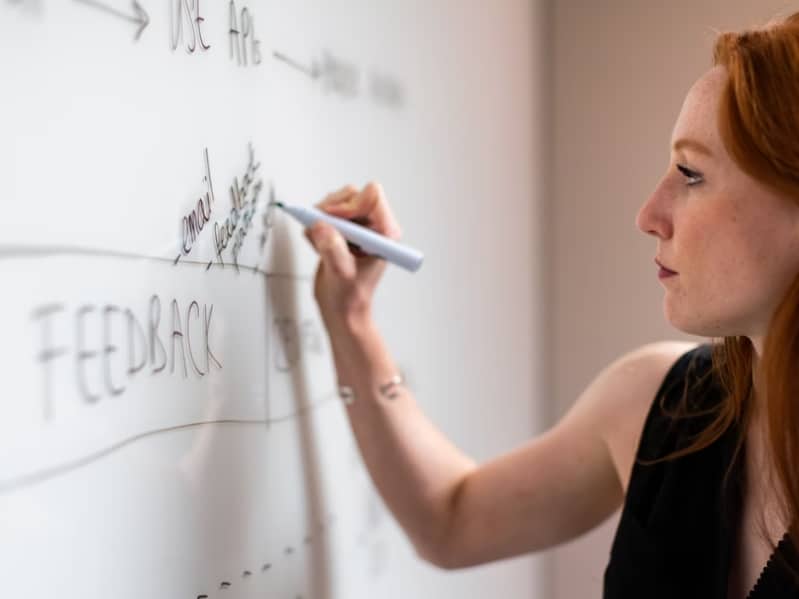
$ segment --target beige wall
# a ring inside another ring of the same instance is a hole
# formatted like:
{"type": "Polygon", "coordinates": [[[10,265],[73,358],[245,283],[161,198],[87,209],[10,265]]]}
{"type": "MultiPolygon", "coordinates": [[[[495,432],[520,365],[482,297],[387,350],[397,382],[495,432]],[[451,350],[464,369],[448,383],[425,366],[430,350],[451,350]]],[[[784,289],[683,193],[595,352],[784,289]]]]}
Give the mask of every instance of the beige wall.
{"type": "MultiPolygon", "coordinates": [[[[663,339],[695,339],[671,327],[662,314],[662,292],[653,261],[656,249],[655,239],[636,230],[635,215],[668,166],[670,133],[686,92],[694,80],[710,66],[714,30],[735,29],[761,23],[778,14],[799,10],[799,3],[773,0],[552,0],[552,45],[553,172],[549,184],[552,191],[550,247],[550,289],[552,355],[548,359],[553,369],[549,381],[554,393],[556,419],[564,413],[601,368],[626,351],[643,343],[663,339]]],[[[552,591],[547,597],[566,599],[600,597],[603,575],[618,513],[588,535],[552,550],[552,591]]]]}

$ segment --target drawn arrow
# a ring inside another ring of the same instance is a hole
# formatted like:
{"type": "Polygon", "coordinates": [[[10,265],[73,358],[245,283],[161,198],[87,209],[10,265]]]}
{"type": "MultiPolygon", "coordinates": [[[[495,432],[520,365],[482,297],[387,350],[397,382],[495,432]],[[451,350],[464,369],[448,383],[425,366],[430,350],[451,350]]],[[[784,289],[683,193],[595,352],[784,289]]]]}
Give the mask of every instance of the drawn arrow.
{"type": "Polygon", "coordinates": [[[123,19],[133,22],[139,26],[134,37],[134,41],[138,41],[143,31],[149,23],[149,17],[147,13],[142,7],[137,0],[132,0],[133,15],[127,14],[115,8],[106,5],[96,0],[74,0],[87,5],[99,9],[123,19]]]}
{"type": "Polygon", "coordinates": [[[312,79],[316,79],[320,77],[322,73],[316,62],[313,62],[310,67],[301,64],[293,59],[278,51],[273,51],[273,57],[306,74],[312,79]]]}

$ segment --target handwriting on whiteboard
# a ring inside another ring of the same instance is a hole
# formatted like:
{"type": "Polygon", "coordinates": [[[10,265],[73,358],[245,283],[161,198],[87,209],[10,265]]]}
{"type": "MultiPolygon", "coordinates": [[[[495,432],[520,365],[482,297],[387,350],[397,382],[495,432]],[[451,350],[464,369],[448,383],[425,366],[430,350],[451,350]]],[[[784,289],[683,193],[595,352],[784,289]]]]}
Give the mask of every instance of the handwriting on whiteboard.
{"type": "MultiPolygon", "coordinates": [[[[253,226],[254,219],[260,205],[260,195],[264,185],[259,173],[260,163],[256,161],[254,148],[251,142],[248,146],[248,159],[247,164],[241,175],[234,177],[229,189],[231,207],[226,217],[213,223],[213,251],[215,258],[208,262],[207,269],[213,265],[215,260],[221,266],[225,266],[225,253],[228,249],[231,256],[233,265],[238,269],[239,265],[239,257],[245,241],[253,226]]],[[[181,241],[180,252],[174,260],[175,263],[191,253],[206,226],[210,225],[216,201],[212,179],[208,149],[204,148],[204,193],[199,196],[189,212],[181,218],[181,241]]],[[[260,237],[259,250],[263,250],[271,228],[273,207],[268,205],[261,217],[262,232],[260,237]]],[[[270,184],[270,199],[274,201],[274,189],[270,184]]]]}
{"type": "MultiPolygon", "coordinates": [[[[167,0],[168,26],[168,46],[174,52],[182,47],[190,56],[209,52],[226,38],[230,62],[240,67],[256,67],[263,64],[262,42],[256,35],[255,17],[253,9],[240,0],[228,0],[227,27],[208,19],[201,0],[167,0]],[[210,43],[215,36],[217,41],[210,43]]],[[[319,58],[296,59],[277,49],[267,52],[272,58],[305,74],[318,83],[323,92],[351,99],[365,95],[378,105],[398,110],[405,104],[406,93],[398,79],[381,70],[370,70],[367,74],[353,62],[324,49],[319,58]]],[[[150,16],[138,0],[132,0],[132,8],[124,10],[105,0],[73,0],[78,4],[91,7],[107,15],[133,23],[136,27],[134,40],[138,42],[150,22],[150,16]]],[[[18,2],[33,6],[33,2],[18,2]]]]}
{"type": "Polygon", "coordinates": [[[182,254],[179,254],[175,261],[177,261],[183,255],[188,255],[204,227],[210,220],[215,199],[211,177],[209,156],[207,147],[204,150],[204,165],[205,173],[203,177],[203,181],[206,187],[205,193],[197,199],[197,202],[191,211],[183,217],[181,229],[182,229],[182,243],[181,248],[182,254]]]}
{"type": "MultiPolygon", "coordinates": [[[[224,266],[223,252],[227,250],[232,240],[231,252],[233,264],[238,268],[238,260],[244,241],[252,227],[253,218],[258,207],[263,183],[258,173],[260,162],[256,162],[254,148],[250,143],[248,149],[248,163],[240,179],[235,176],[229,189],[231,200],[231,209],[224,221],[214,223],[213,239],[216,258],[218,264],[224,266]]],[[[208,268],[213,264],[213,260],[208,264],[208,268]]]]}
{"type": "Polygon", "coordinates": [[[202,26],[205,19],[201,15],[200,0],[169,0],[170,28],[171,37],[170,42],[171,49],[175,51],[182,43],[189,54],[193,54],[199,49],[205,51],[209,50],[211,46],[205,42],[202,26]],[[184,34],[184,25],[187,27],[184,34]]]}
{"type": "Polygon", "coordinates": [[[193,301],[182,310],[176,298],[169,303],[169,322],[165,336],[164,331],[161,299],[157,294],[149,298],[146,317],[142,320],[132,308],[113,305],[82,304],[68,313],[64,305],[50,304],[37,307],[32,316],[38,326],[40,343],[38,357],[45,383],[42,401],[42,414],[45,420],[53,419],[57,414],[53,388],[53,362],[63,360],[71,361],[74,369],[74,382],[79,395],[86,404],[94,404],[102,400],[121,395],[138,377],[166,372],[172,376],[178,371],[188,379],[190,363],[192,376],[203,377],[213,368],[222,369],[222,364],[212,350],[210,333],[214,306],[193,301]],[[53,338],[54,320],[63,318],[72,319],[74,323],[72,342],[57,341],[53,338]],[[90,329],[94,334],[87,334],[90,329]]]}
{"type": "Polygon", "coordinates": [[[230,58],[240,66],[247,66],[249,62],[255,65],[261,64],[262,60],[260,42],[255,36],[255,30],[254,17],[247,6],[243,6],[239,14],[234,0],[230,0],[229,7],[229,32],[230,58]]]}
{"type": "Polygon", "coordinates": [[[289,372],[298,365],[303,355],[308,353],[320,355],[324,353],[321,338],[322,334],[312,319],[305,319],[299,322],[292,318],[286,317],[274,318],[273,325],[273,337],[275,349],[274,354],[274,368],[280,372],[289,372]]]}

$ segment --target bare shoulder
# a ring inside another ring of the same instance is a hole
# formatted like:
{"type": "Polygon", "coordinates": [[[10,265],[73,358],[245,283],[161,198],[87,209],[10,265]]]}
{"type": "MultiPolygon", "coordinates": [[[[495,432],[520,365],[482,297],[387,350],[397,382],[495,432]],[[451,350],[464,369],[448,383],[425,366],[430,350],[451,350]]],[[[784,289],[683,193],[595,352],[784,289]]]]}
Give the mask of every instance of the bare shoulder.
{"type": "Polygon", "coordinates": [[[664,341],[646,344],[624,354],[608,365],[597,375],[583,392],[564,420],[572,420],[575,430],[590,425],[603,440],[611,459],[621,487],[626,492],[639,440],[647,414],[668,371],[680,356],[698,347],[699,343],[680,341],[664,341]]]}
{"type": "Polygon", "coordinates": [[[623,489],[626,493],[632,468],[643,426],[650,408],[660,387],[668,372],[680,356],[698,347],[700,343],[680,341],[663,341],[644,345],[622,356],[606,368],[598,377],[606,380],[602,383],[608,387],[606,410],[602,410],[608,418],[603,423],[603,436],[606,442],[623,489]]]}

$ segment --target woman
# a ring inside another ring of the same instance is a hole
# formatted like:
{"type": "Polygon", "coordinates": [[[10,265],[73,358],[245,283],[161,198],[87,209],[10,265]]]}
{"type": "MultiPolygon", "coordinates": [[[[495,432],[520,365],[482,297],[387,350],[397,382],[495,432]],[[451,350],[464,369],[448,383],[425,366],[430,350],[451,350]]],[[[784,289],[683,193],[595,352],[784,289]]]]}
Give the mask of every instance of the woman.
{"type": "MultiPolygon", "coordinates": [[[[671,159],[666,173],[638,214],[637,227],[656,238],[666,317],[679,331],[720,340],[706,345],[671,342],[649,344],[619,358],[600,373],[556,427],[514,451],[479,466],[460,452],[425,418],[397,376],[397,370],[371,318],[371,298],[385,266],[379,260],[352,253],[334,229],[319,223],[306,232],[321,258],[315,281],[315,295],[331,340],[338,380],[345,387],[350,422],[367,466],[380,493],[422,557],[444,568],[464,567],[551,547],[588,531],[624,504],[605,577],[605,597],[799,597],[799,532],[796,525],[799,508],[799,390],[799,271],[799,13],[764,29],[719,36],[714,51],[714,65],[690,88],[672,133],[671,159]]],[[[364,219],[383,234],[399,239],[400,231],[379,185],[370,184],[360,191],[350,185],[328,196],[319,206],[336,216],[364,219]]]]}

